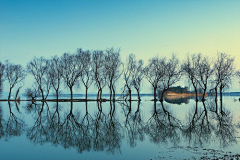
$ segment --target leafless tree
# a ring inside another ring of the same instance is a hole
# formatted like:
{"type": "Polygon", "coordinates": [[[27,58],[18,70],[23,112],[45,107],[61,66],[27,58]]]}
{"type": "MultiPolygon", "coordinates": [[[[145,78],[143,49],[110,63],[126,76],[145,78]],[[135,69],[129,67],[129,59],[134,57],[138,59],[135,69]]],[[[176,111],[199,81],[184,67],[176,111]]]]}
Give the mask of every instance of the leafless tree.
{"type": "Polygon", "coordinates": [[[196,101],[198,101],[198,88],[197,71],[197,66],[196,61],[197,57],[194,53],[193,55],[189,55],[187,56],[187,60],[183,62],[182,66],[181,67],[182,70],[184,74],[185,74],[192,85],[194,89],[195,93],[196,101]]]}
{"type": "Polygon", "coordinates": [[[85,87],[86,92],[85,93],[85,97],[87,101],[88,90],[89,88],[92,84],[94,80],[93,76],[92,63],[92,59],[91,55],[92,56],[90,51],[88,50],[86,51],[82,51],[82,60],[81,60],[84,65],[83,67],[83,71],[81,75],[80,76],[81,80],[83,83],[85,87]]]}
{"type": "Polygon", "coordinates": [[[48,96],[51,86],[51,80],[49,72],[50,66],[49,60],[48,60],[43,57],[38,58],[34,57],[27,65],[27,69],[28,73],[30,73],[34,78],[38,86],[39,91],[40,90],[42,98],[42,100],[46,100],[46,99],[48,96]],[[45,95],[44,93],[45,91],[45,95]]]}
{"type": "Polygon", "coordinates": [[[79,54],[74,54],[64,53],[61,58],[61,66],[60,64],[62,71],[62,76],[65,83],[70,90],[71,94],[71,101],[73,98],[73,87],[77,82],[78,79],[82,73],[82,63],[80,61],[80,56],[82,56],[78,53],[79,54]]]}
{"type": "Polygon", "coordinates": [[[179,61],[175,54],[172,54],[172,57],[167,61],[163,61],[162,64],[164,68],[164,78],[162,78],[161,77],[160,82],[158,86],[158,89],[160,89],[161,96],[160,100],[162,103],[164,95],[164,94],[167,89],[180,80],[181,74],[181,70],[179,65],[179,61]]]}
{"type": "Polygon", "coordinates": [[[61,63],[60,58],[56,56],[54,56],[50,61],[50,67],[48,71],[49,72],[48,75],[49,73],[50,82],[55,91],[57,100],[58,100],[59,96],[59,90],[62,78],[62,74],[61,63]]]}
{"type": "Polygon", "coordinates": [[[106,76],[104,62],[105,62],[105,58],[103,52],[104,51],[98,50],[94,50],[92,56],[92,66],[94,77],[95,85],[96,85],[98,89],[97,100],[101,100],[102,98],[101,99],[102,94],[102,90],[105,86],[106,84],[106,76]]]}
{"type": "Polygon", "coordinates": [[[33,102],[37,97],[41,96],[41,93],[38,87],[38,85],[34,85],[30,88],[27,88],[25,91],[25,93],[27,97],[32,99],[33,102]]]}
{"type": "Polygon", "coordinates": [[[141,59],[137,62],[136,63],[136,64],[133,70],[132,79],[132,84],[135,89],[136,89],[138,96],[138,100],[141,101],[140,92],[141,85],[144,75],[144,71],[143,64],[144,64],[142,59],[141,59]]]}
{"type": "Polygon", "coordinates": [[[116,51],[113,47],[109,49],[106,49],[105,64],[106,73],[107,83],[110,90],[110,100],[115,100],[115,84],[117,80],[118,80],[122,73],[122,70],[121,72],[120,68],[122,64],[120,57],[120,49],[116,49],[116,51]]]}
{"type": "Polygon", "coordinates": [[[4,72],[4,68],[5,68],[4,64],[0,62],[0,93],[2,88],[2,83],[4,79],[3,78],[4,72]]]}
{"type": "Polygon", "coordinates": [[[203,91],[202,100],[203,101],[206,99],[204,98],[206,93],[209,82],[209,81],[213,80],[210,78],[212,78],[214,70],[213,67],[213,62],[210,57],[206,56],[203,56],[200,52],[197,56],[196,62],[195,62],[197,66],[196,72],[196,76],[198,83],[200,87],[203,91]]]}
{"type": "Polygon", "coordinates": [[[218,53],[217,61],[216,61],[214,65],[215,72],[215,80],[213,82],[214,88],[215,88],[219,87],[220,95],[220,99],[222,99],[222,95],[223,89],[228,88],[231,83],[232,78],[235,73],[234,70],[234,57],[232,57],[229,55],[225,53],[218,53]]]}
{"type": "Polygon", "coordinates": [[[123,78],[125,83],[124,88],[123,95],[125,98],[129,97],[129,101],[133,100],[131,99],[132,89],[131,91],[132,86],[134,70],[136,67],[136,61],[135,56],[134,54],[130,54],[127,59],[126,62],[125,66],[124,64],[123,74],[123,78]]]}
{"type": "MultiPolygon", "coordinates": [[[[13,64],[7,60],[5,63],[5,69],[6,79],[8,82],[10,86],[9,86],[10,88],[9,93],[8,100],[10,100],[11,96],[12,89],[18,84],[22,82],[25,78],[26,74],[25,75],[25,71],[21,65],[17,65],[13,64]]],[[[18,93],[20,89],[23,85],[23,82],[19,87],[18,86],[16,97],[18,93]]],[[[18,97],[14,98],[16,99],[18,97]]]]}
{"type": "Polygon", "coordinates": [[[152,57],[149,61],[149,63],[144,69],[144,71],[146,78],[152,86],[154,91],[154,101],[158,100],[157,99],[157,93],[156,95],[157,88],[162,78],[163,80],[165,73],[165,69],[163,63],[164,65],[165,58],[160,58],[157,56],[153,58],[152,57]]]}

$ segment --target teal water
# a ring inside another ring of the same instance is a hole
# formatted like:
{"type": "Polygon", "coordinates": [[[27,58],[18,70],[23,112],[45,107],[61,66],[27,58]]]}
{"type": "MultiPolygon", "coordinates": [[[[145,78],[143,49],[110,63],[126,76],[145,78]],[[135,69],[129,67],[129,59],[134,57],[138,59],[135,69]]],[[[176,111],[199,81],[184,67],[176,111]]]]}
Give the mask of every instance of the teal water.
{"type": "Polygon", "coordinates": [[[13,102],[0,102],[0,159],[100,159],[134,159],[139,160],[162,159],[182,159],[186,158],[191,159],[195,158],[199,159],[203,156],[207,156],[211,158],[229,155],[240,154],[240,102],[236,100],[239,97],[224,97],[222,105],[209,97],[206,101],[197,103],[193,100],[188,100],[183,103],[156,102],[150,101],[151,97],[145,96],[141,102],[105,102],[101,103],[93,102],[64,102],[58,103],[52,102],[44,103],[38,102],[34,104],[22,101],[20,104],[13,102]]]}

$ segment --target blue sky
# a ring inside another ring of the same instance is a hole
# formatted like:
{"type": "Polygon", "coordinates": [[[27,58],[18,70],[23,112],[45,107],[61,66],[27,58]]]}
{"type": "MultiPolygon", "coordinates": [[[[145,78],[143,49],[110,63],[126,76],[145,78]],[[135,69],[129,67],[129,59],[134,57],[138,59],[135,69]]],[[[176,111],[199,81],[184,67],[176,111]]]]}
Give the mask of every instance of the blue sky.
{"type": "MultiPolygon", "coordinates": [[[[124,61],[128,54],[135,53],[137,58],[142,58],[146,64],[148,59],[158,54],[162,56],[168,56],[173,52],[178,54],[180,59],[184,59],[188,53],[201,53],[209,55],[216,55],[217,52],[225,52],[235,57],[238,62],[240,59],[240,0],[234,0],[225,1],[221,0],[180,0],[160,1],[162,0],[141,1],[99,0],[94,1],[80,0],[28,0],[0,0],[0,61],[10,60],[12,62],[21,64],[25,66],[34,56],[38,57],[42,56],[49,58],[55,55],[61,56],[64,52],[75,52],[77,48],[90,49],[105,49],[112,46],[121,48],[121,56],[124,61]]],[[[236,67],[240,70],[240,64],[236,62],[236,67]]]]}

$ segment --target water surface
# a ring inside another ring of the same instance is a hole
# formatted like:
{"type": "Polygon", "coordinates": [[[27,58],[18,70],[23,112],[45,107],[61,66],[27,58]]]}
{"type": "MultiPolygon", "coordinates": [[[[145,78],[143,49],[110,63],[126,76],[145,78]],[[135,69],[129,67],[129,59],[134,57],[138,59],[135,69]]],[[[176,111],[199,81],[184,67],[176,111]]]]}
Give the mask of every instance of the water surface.
{"type": "Polygon", "coordinates": [[[0,159],[136,159],[140,160],[159,159],[167,158],[168,159],[200,158],[206,156],[213,158],[214,156],[219,157],[226,155],[230,155],[240,154],[240,102],[236,101],[237,97],[224,97],[222,105],[219,100],[216,104],[213,99],[209,98],[204,102],[196,102],[192,99],[185,101],[176,103],[172,103],[164,101],[163,103],[150,101],[151,97],[144,97],[140,103],[136,101],[131,102],[105,102],[99,103],[94,101],[90,102],[60,102],[62,103],[50,102],[45,103],[37,102],[35,103],[23,101],[19,104],[14,102],[0,102],[0,159]]]}

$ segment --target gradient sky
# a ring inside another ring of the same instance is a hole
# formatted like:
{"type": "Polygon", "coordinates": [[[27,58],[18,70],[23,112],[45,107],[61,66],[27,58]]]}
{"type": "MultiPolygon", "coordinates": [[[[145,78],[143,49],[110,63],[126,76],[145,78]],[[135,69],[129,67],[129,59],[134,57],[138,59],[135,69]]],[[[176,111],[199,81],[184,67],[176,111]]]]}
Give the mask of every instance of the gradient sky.
{"type": "Polygon", "coordinates": [[[240,28],[240,0],[178,0],[163,1],[159,0],[144,1],[138,0],[123,1],[117,0],[98,0],[94,1],[80,0],[36,0],[0,0],[0,61],[10,60],[12,62],[21,64],[25,66],[34,56],[38,57],[42,56],[49,58],[55,55],[61,56],[64,52],[75,52],[77,48],[90,49],[105,49],[112,46],[121,48],[121,56],[124,61],[128,54],[132,53],[136,54],[137,58],[142,58],[146,64],[148,59],[158,54],[160,55],[167,56],[174,52],[177,53],[180,59],[184,59],[188,53],[201,53],[215,56],[217,52],[224,52],[236,57],[236,68],[240,70],[240,28]]]}

